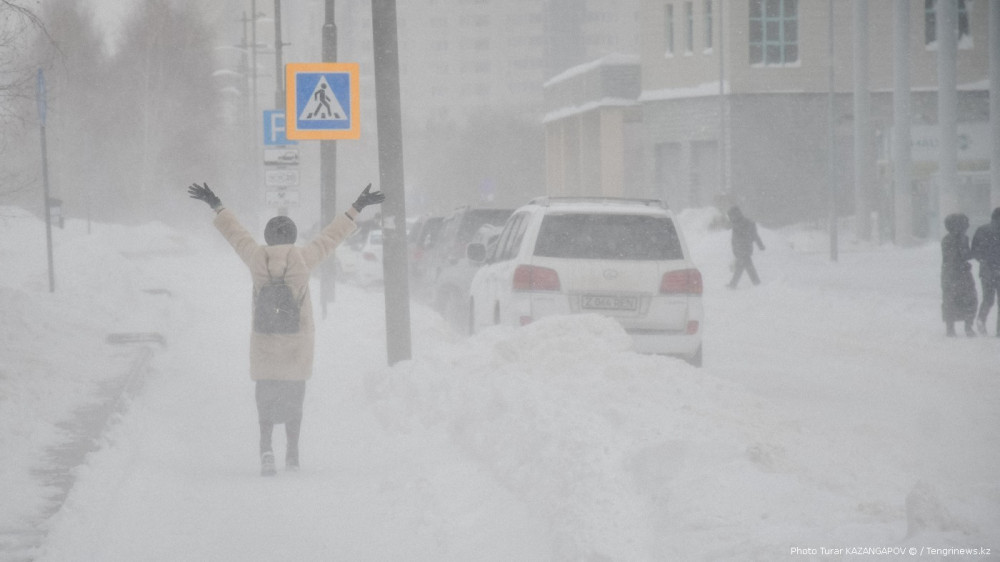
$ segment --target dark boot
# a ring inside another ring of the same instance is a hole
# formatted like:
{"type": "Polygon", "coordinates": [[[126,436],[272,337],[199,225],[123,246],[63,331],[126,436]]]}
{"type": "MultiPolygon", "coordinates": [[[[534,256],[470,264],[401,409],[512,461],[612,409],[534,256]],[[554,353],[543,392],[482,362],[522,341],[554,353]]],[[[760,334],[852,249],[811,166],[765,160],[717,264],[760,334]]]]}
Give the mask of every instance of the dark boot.
{"type": "Polygon", "coordinates": [[[276,475],[275,459],[273,453],[269,451],[262,454],[261,459],[261,475],[267,477],[276,475]]]}
{"type": "Polygon", "coordinates": [[[261,476],[274,476],[276,473],[274,455],[272,451],[272,436],[273,424],[264,421],[260,421],[260,443],[261,465],[261,476]]]}

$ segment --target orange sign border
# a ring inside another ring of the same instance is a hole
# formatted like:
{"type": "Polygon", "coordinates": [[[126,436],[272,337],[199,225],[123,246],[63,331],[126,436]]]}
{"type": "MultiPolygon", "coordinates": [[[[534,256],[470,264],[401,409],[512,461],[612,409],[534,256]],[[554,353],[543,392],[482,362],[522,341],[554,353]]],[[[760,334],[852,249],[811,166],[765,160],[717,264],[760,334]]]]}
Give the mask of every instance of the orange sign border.
{"type": "Polygon", "coordinates": [[[285,81],[286,89],[285,112],[286,121],[285,136],[291,140],[342,140],[359,139],[361,134],[359,74],[359,63],[345,63],[287,63],[285,67],[285,81]],[[302,130],[297,128],[297,109],[296,105],[297,91],[297,83],[296,76],[300,73],[345,73],[349,74],[350,106],[350,127],[346,129],[340,129],[302,130]]]}

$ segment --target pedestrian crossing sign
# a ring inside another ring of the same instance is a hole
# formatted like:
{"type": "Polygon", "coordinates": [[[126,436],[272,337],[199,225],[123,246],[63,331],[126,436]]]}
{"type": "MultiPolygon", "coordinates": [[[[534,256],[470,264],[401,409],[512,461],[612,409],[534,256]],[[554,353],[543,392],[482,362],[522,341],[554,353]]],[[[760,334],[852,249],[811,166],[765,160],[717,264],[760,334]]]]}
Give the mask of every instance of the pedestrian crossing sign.
{"type": "Polygon", "coordinates": [[[355,63],[288,63],[286,67],[286,135],[288,139],[301,140],[331,140],[360,138],[360,112],[359,65],[355,63]]]}

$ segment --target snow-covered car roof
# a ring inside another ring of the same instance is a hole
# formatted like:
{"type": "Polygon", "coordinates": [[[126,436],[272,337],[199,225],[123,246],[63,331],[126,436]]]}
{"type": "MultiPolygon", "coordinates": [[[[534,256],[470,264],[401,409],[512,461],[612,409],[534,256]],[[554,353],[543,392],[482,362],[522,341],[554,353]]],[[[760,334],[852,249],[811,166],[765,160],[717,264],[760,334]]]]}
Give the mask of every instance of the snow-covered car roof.
{"type": "Polygon", "coordinates": [[[620,213],[658,215],[670,215],[669,209],[662,201],[653,199],[637,199],[598,197],[540,197],[529,202],[528,206],[537,206],[549,208],[557,212],[566,211],[589,213],[620,213]]]}

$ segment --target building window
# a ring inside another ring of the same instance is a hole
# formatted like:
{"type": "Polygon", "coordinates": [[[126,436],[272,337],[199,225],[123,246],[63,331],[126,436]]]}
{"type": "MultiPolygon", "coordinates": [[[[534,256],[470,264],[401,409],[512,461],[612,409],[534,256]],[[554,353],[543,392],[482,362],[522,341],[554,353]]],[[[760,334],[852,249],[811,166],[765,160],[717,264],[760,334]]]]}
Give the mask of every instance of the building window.
{"type": "Polygon", "coordinates": [[[706,51],[713,49],[713,41],[712,0],[705,0],[704,5],[704,30],[705,34],[704,39],[704,47],[706,51]]]}
{"type": "MultiPolygon", "coordinates": [[[[936,0],[925,0],[925,46],[929,46],[936,43],[936,23],[937,19],[936,8],[936,0]]],[[[970,36],[968,9],[966,0],[957,0],[958,24],[958,40],[961,45],[962,39],[970,36]]]]}
{"type": "Polygon", "coordinates": [[[693,9],[693,2],[684,2],[685,20],[685,47],[687,53],[692,53],[693,51],[694,18],[693,9]]]}
{"type": "Polygon", "coordinates": [[[750,0],[749,61],[751,65],[782,65],[798,62],[798,25],[797,0],[750,0]]]}
{"type": "Polygon", "coordinates": [[[674,52],[674,28],[673,5],[669,4],[665,6],[664,18],[665,17],[664,29],[665,35],[665,52],[667,56],[672,56],[674,52]]]}

